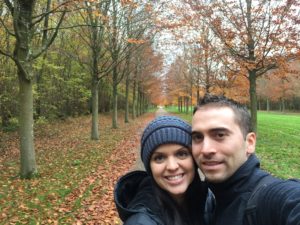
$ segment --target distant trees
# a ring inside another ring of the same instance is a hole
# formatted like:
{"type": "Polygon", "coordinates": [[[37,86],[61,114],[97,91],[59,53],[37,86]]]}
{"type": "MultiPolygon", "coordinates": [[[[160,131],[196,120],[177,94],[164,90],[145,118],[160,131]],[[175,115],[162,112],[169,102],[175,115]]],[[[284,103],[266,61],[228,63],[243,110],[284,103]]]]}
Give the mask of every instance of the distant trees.
{"type": "Polygon", "coordinates": [[[286,109],[291,110],[300,110],[300,84],[299,80],[300,76],[300,60],[292,60],[287,62],[287,63],[284,67],[268,71],[264,77],[258,79],[257,84],[258,103],[259,109],[264,110],[279,110],[284,112],[286,109]]]}

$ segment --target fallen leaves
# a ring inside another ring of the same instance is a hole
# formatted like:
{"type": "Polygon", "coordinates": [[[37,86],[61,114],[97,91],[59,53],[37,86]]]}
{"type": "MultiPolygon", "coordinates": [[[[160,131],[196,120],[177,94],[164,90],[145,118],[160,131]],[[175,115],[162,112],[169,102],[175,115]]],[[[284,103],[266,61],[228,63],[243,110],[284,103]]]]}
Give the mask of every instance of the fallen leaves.
{"type": "MultiPolygon", "coordinates": [[[[90,174],[90,176],[85,179],[80,186],[80,191],[74,195],[82,195],[88,187],[95,183],[91,191],[93,193],[82,201],[83,206],[76,215],[77,221],[85,224],[120,224],[120,221],[117,215],[113,199],[113,188],[118,178],[129,170],[133,165],[138,156],[137,152],[140,142],[140,132],[128,132],[129,135],[128,138],[122,140],[105,160],[103,165],[100,165],[96,171],[90,174]]],[[[73,195],[71,199],[76,199],[77,197],[73,195]]]]}
{"type": "Polygon", "coordinates": [[[0,221],[6,224],[16,223],[27,224],[120,224],[113,200],[113,189],[117,179],[131,168],[139,156],[137,152],[140,142],[140,133],[145,125],[153,118],[154,114],[147,114],[127,124],[121,123],[118,129],[111,129],[111,117],[103,115],[100,120],[100,141],[90,141],[90,117],[84,117],[69,119],[61,123],[49,124],[36,130],[35,141],[40,177],[32,180],[20,180],[15,177],[19,166],[18,160],[19,154],[16,150],[18,140],[15,133],[5,134],[5,145],[0,146],[1,163],[0,168],[0,221]]]}

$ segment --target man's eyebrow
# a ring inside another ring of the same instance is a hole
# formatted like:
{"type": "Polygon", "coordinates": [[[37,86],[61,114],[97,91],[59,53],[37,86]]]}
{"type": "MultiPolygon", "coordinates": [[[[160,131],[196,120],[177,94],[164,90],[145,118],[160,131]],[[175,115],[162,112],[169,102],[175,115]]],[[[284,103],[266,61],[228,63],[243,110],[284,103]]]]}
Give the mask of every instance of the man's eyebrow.
{"type": "Polygon", "coordinates": [[[230,130],[224,127],[216,127],[218,128],[214,128],[209,131],[226,131],[230,130]]]}
{"type": "MultiPolygon", "coordinates": [[[[231,131],[227,128],[225,127],[215,127],[217,128],[213,128],[207,131],[209,132],[213,132],[224,131],[229,131],[227,132],[231,131]]],[[[191,135],[196,134],[202,134],[203,132],[195,130],[191,132],[191,135]]]]}
{"type": "Polygon", "coordinates": [[[191,135],[198,134],[202,134],[202,132],[197,131],[193,131],[192,130],[191,135]]]}

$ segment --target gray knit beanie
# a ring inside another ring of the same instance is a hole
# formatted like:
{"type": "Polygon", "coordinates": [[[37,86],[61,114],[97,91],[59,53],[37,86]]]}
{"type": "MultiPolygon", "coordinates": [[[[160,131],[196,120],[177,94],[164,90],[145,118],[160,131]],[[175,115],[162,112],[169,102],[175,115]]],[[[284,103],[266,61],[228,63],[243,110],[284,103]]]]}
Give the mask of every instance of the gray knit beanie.
{"type": "Polygon", "coordinates": [[[156,148],[163,144],[167,144],[172,143],[182,145],[187,147],[191,147],[191,127],[188,123],[177,117],[173,116],[160,116],[155,119],[148,124],[143,133],[141,140],[141,158],[145,168],[148,173],[151,174],[150,165],[150,159],[152,154],[156,148]]]}

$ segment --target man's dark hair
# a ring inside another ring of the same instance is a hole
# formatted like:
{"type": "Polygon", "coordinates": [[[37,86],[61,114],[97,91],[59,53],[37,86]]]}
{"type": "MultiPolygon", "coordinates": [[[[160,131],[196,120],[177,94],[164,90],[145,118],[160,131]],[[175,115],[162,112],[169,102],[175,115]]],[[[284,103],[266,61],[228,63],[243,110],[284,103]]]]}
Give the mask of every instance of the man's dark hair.
{"type": "Polygon", "coordinates": [[[251,116],[246,106],[239,103],[222,95],[217,95],[205,94],[203,98],[199,100],[197,106],[195,106],[193,113],[195,115],[196,111],[206,106],[228,107],[232,109],[235,115],[235,119],[241,130],[244,136],[245,139],[247,135],[247,134],[253,131],[251,123],[251,116]]]}

